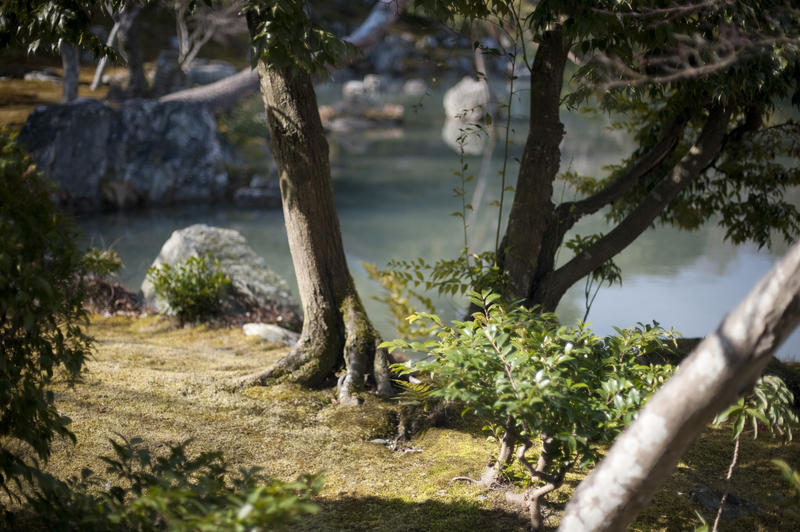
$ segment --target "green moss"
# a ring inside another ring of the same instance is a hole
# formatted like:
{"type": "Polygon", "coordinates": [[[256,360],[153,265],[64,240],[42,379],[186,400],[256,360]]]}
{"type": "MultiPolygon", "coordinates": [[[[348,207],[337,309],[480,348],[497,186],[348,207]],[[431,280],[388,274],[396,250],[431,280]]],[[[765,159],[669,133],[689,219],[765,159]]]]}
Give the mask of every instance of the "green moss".
{"type": "MultiPolygon", "coordinates": [[[[292,526],[292,530],[373,530],[377,531],[440,530],[524,530],[527,518],[506,503],[500,493],[487,493],[471,483],[450,481],[457,476],[477,478],[496,448],[474,420],[458,418],[447,428],[429,428],[404,445],[407,451],[393,451],[369,440],[392,437],[399,406],[367,394],[361,407],[342,407],[334,403],[334,390],[311,390],[290,384],[251,388],[239,393],[229,393],[221,384],[271,365],[286,352],[245,336],[239,329],[177,328],[174,322],[157,316],[140,319],[92,317],[89,333],[97,337],[97,351],[82,382],[72,389],[60,386],[57,390],[58,407],[72,418],[78,445],[59,442],[47,467],[60,478],[78,474],[83,466],[102,473],[106,468],[96,456],[112,452],[107,440],[117,432],[128,437],[140,436],[154,442],[174,442],[194,438],[193,451],[222,450],[233,466],[262,466],[267,474],[289,481],[302,472],[322,472],[327,479],[319,500],[322,512],[292,526]]],[[[700,523],[693,512],[700,509],[688,494],[697,482],[721,490],[732,447],[728,432],[711,430],[698,440],[631,530],[690,530],[700,523]]],[[[768,459],[781,458],[798,468],[800,455],[797,443],[782,447],[764,438],[742,441],[741,463],[734,476],[734,492],[763,508],[763,512],[723,526],[727,530],[800,530],[796,511],[792,513],[786,503],[789,490],[768,459]]],[[[561,509],[586,471],[567,476],[567,484],[552,497],[553,506],[547,509],[550,527],[557,525],[561,509]]]]}
{"type": "MultiPolygon", "coordinates": [[[[7,78],[0,80],[0,126],[4,126],[14,131],[20,130],[34,108],[40,105],[57,104],[61,102],[62,90],[61,84],[43,81],[31,81],[7,78]]],[[[107,92],[108,87],[101,87],[96,91],[90,91],[89,87],[95,69],[91,67],[83,67],[80,72],[78,93],[78,97],[104,98],[107,92]]],[[[61,74],[61,69],[56,67],[48,67],[57,73],[61,74]]]]}

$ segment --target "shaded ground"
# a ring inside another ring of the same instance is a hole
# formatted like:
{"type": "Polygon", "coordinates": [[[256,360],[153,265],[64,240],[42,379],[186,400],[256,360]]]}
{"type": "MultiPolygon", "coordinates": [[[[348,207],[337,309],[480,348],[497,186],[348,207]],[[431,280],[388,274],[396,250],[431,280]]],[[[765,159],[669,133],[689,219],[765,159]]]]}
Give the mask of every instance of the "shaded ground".
{"type": "MultiPolygon", "coordinates": [[[[484,493],[471,484],[449,482],[454,476],[478,476],[495,447],[480,431],[461,421],[453,428],[432,428],[423,432],[400,453],[368,440],[393,436],[396,420],[396,404],[370,398],[360,407],[338,407],[330,390],[308,391],[292,386],[255,387],[237,395],[224,390],[220,384],[275,362],[286,350],[243,335],[239,329],[176,328],[173,322],[160,317],[134,318],[129,317],[93,318],[89,332],[97,338],[96,351],[83,381],[73,389],[58,388],[58,407],[72,418],[78,445],[59,441],[48,469],[62,478],[77,474],[84,467],[105,471],[96,456],[112,453],[107,439],[118,433],[128,437],[140,436],[153,444],[194,439],[190,451],[221,450],[234,466],[262,466],[269,475],[289,480],[304,472],[322,472],[327,481],[318,501],[322,512],[290,527],[294,530],[446,531],[451,530],[524,530],[526,520],[497,493],[484,493]]],[[[733,522],[723,522],[723,530],[800,530],[799,510],[788,505],[788,489],[769,460],[778,456],[800,468],[799,445],[780,446],[762,438],[757,443],[748,438],[742,442],[741,464],[734,477],[733,490],[759,507],[760,511],[733,522]]],[[[689,495],[696,483],[721,491],[732,447],[728,431],[709,431],[696,443],[650,509],[635,523],[633,530],[690,530],[700,524],[694,510],[702,511],[689,495]]],[[[558,495],[551,512],[551,525],[557,524],[559,510],[582,475],[569,476],[570,489],[558,495]]],[[[713,521],[713,516],[705,511],[706,520],[713,521]]]]}

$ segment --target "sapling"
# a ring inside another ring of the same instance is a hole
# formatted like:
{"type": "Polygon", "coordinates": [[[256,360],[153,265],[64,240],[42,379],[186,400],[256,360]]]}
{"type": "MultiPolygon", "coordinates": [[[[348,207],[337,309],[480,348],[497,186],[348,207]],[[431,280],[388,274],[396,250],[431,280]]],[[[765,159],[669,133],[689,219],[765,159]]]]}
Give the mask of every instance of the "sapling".
{"type": "Polygon", "coordinates": [[[781,437],[787,442],[792,440],[792,425],[798,425],[798,417],[792,407],[795,398],[781,378],[773,375],[765,375],[758,380],[752,392],[739,398],[736,402],[716,417],[713,424],[719,426],[727,422],[731,422],[734,447],[726,478],[726,486],[718,508],[711,532],[716,532],[731,488],[732,476],[738,460],[740,440],[745,428],[749,423],[755,440],[758,436],[761,423],[773,437],[781,437]]]}
{"type": "Polygon", "coordinates": [[[446,326],[437,315],[420,313],[410,316],[410,321],[425,320],[434,323],[437,340],[410,343],[400,340],[385,343],[388,347],[427,351],[431,356],[416,363],[394,366],[402,374],[417,373],[430,379],[433,396],[464,405],[464,411],[476,414],[498,440],[500,450],[478,482],[488,487],[501,485],[508,468],[516,458],[529,482],[523,496],[534,529],[540,530],[544,525],[542,506],[546,496],[562,486],[567,473],[576,468],[584,468],[596,462],[599,456],[599,445],[610,442],[629,423],[652,392],[662,384],[672,371],[672,366],[654,363],[653,357],[674,339],[674,333],[655,326],[618,329],[616,335],[604,338],[597,337],[581,323],[575,328],[561,325],[553,314],[544,314],[522,307],[506,307],[495,292],[469,293],[470,300],[479,309],[469,321],[455,321],[446,326]]]}

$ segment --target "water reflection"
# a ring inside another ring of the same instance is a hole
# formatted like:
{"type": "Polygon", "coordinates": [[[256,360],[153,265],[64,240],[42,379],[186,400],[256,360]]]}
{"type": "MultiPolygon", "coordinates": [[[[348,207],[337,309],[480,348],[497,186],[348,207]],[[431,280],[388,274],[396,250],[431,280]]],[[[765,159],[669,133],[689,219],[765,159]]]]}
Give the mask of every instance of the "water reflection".
{"type": "MultiPolygon", "coordinates": [[[[431,95],[413,112],[408,112],[402,134],[374,135],[351,154],[346,144],[331,138],[332,171],[344,242],[353,276],[371,317],[386,338],[393,334],[388,310],[372,299],[381,289],[367,278],[360,261],[385,265],[389,259],[455,257],[463,245],[460,220],[449,215],[459,209],[459,200],[453,197],[452,188],[459,183],[453,172],[459,168],[458,158],[441,138],[442,121],[441,96],[431,95]]],[[[654,319],[689,336],[706,334],[743,297],[786,249],[782,244],[773,252],[723,244],[724,230],[712,223],[691,234],[667,227],[648,230],[616,259],[623,272],[624,285],[602,289],[588,318],[600,334],[610,333],[612,326],[626,326],[654,319]]],[[[126,266],[120,277],[127,286],[138,289],[148,267],[171,232],[197,222],[237,229],[276,272],[295,284],[281,212],[245,210],[228,207],[191,207],[81,218],[87,242],[114,244],[126,266]]],[[[563,164],[582,174],[600,173],[604,165],[615,162],[630,149],[624,136],[603,130],[603,119],[567,115],[564,119],[568,133],[563,146],[563,164]]],[[[470,232],[473,249],[493,247],[497,211],[487,205],[498,197],[500,158],[496,148],[484,201],[470,232]]],[[[564,320],[575,320],[583,315],[583,286],[579,283],[568,292],[558,310],[564,320]]],[[[581,222],[574,230],[586,235],[608,229],[602,215],[581,222]]],[[[786,359],[800,354],[800,334],[794,334],[780,352],[786,359]]],[[[463,303],[441,300],[440,312],[451,317],[461,316],[463,303]]],[[[525,124],[514,124],[512,158],[520,155],[525,124]]],[[[481,158],[469,158],[470,171],[479,172],[481,158]]],[[[569,190],[556,187],[556,194],[569,195],[569,190]]],[[[517,167],[513,162],[509,175],[516,175],[517,167]]],[[[560,261],[570,258],[563,252],[560,261]]]]}

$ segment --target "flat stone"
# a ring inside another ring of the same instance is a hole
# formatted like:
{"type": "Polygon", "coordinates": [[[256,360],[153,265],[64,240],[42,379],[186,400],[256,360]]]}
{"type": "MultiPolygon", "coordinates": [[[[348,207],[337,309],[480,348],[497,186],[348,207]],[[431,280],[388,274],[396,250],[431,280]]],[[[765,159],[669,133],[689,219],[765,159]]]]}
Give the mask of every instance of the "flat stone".
{"type": "Polygon", "coordinates": [[[290,331],[277,325],[261,323],[248,323],[243,325],[243,331],[246,336],[258,336],[265,340],[275,343],[283,343],[289,346],[295,346],[300,336],[297,332],[290,331]]]}

